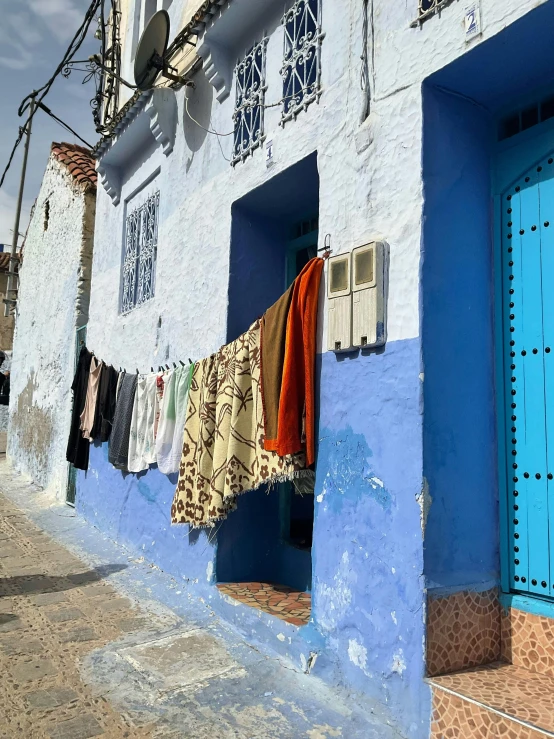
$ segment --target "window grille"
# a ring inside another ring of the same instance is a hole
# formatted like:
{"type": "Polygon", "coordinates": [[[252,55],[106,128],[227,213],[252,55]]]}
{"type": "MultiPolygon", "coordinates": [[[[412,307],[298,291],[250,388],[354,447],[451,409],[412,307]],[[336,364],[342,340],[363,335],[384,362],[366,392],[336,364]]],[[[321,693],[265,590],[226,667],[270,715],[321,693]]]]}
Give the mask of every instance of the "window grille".
{"type": "Polygon", "coordinates": [[[134,210],[127,216],[123,271],[121,306],[122,313],[126,313],[153,297],[154,293],[155,268],[156,260],[160,192],[156,192],[146,200],[144,204],[134,210]]]}
{"type": "Polygon", "coordinates": [[[321,30],[321,0],[297,0],[282,20],[284,28],[284,62],[281,72],[283,80],[283,108],[281,121],[282,125],[321,97],[321,45],[324,35],[321,30]]]}
{"type": "Polygon", "coordinates": [[[439,12],[452,2],[454,0],[418,0],[418,18],[412,23],[412,27],[416,27],[423,21],[439,12]]]}
{"type": "Polygon", "coordinates": [[[235,130],[234,138],[233,165],[246,159],[264,141],[264,107],[266,86],[265,81],[266,55],[267,38],[265,38],[250,49],[243,60],[238,62],[235,69],[236,79],[236,103],[233,118],[235,130]]]}

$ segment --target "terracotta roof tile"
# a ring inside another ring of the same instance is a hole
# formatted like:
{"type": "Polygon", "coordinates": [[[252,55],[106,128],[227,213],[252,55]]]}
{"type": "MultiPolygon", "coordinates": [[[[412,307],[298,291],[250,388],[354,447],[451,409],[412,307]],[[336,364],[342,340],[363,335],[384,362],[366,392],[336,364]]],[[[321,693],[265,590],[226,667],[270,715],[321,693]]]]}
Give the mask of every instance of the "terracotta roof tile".
{"type": "Polygon", "coordinates": [[[51,152],[59,162],[65,165],[70,173],[77,182],[96,188],[97,182],[97,174],[95,168],[95,161],[94,157],[89,149],[78,145],[66,143],[57,143],[52,143],[51,152]]]}

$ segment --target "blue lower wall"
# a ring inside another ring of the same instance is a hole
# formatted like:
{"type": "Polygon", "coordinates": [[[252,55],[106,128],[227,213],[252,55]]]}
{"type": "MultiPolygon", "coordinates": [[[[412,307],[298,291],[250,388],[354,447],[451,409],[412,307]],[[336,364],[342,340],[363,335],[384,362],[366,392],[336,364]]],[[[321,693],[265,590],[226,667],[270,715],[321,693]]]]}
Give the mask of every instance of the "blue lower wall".
{"type": "MultiPolygon", "coordinates": [[[[217,538],[212,532],[189,532],[188,527],[169,525],[174,482],[154,468],[142,475],[125,475],[108,465],[106,445],[92,448],[89,471],[78,475],[77,510],[106,534],[173,575],[191,592],[210,599],[212,607],[235,624],[250,642],[279,651],[298,664],[301,654],[320,653],[313,673],[386,706],[390,717],[411,737],[427,737],[430,708],[428,689],[423,683],[424,597],[421,510],[418,504],[422,470],[420,395],[420,345],[417,339],[388,344],[384,353],[336,358],[331,352],[318,357],[319,423],[313,556],[313,622],[300,630],[271,617],[260,618],[255,610],[231,605],[214,590],[214,574],[233,574],[233,550],[241,540],[241,556],[245,578],[258,576],[268,541],[256,536],[254,516],[271,517],[275,528],[277,519],[277,502],[263,490],[241,496],[238,511],[231,514],[217,538]]],[[[259,530],[267,532],[267,521],[259,530]]]]}

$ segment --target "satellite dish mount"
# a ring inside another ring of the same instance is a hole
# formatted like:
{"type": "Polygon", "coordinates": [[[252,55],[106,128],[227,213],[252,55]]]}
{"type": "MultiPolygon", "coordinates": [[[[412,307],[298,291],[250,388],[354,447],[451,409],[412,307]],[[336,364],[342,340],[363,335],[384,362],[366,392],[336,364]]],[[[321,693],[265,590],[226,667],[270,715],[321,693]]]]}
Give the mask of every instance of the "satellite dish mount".
{"type": "Polygon", "coordinates": [[[144,91],[152,88],[156,79],[160,74],[165,78],[180,84],[190,86],[194,83],[175,73],[175,68],[171,67],[167,59],[167,52],[170,29],[170,22],[168,13],[164,10],[160,10],[153,15],[144,29],[137,48],[134,65],[134,77],[135,85],[139,90],[144,91]]]}
{"type": "Polygon", "coordinates": [[[134,64],[134,85],[128,82],[115,73],[105,65],[99,55],[90,56],[90,60],[120,82],[130,88],[146,91],[152,88],[156,79],[160,74],[165,78],[182,85],[194,87],[194,82],[176,73],[176,69],[169,64],[167,57],[167,52],[170,29],[170,22],[168,13],[164,10],[160,10],[153,15],[144,30],[137,47],[134,64]]]}

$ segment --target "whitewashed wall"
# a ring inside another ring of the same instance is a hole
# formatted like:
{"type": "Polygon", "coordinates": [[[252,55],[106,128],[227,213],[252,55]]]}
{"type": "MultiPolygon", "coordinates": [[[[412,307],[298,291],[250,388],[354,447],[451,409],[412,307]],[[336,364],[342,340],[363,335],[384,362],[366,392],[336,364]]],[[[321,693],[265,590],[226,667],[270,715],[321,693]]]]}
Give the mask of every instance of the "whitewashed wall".
{"type": "Polygon", "coordinates": [[[74,371],[76,326],[86,323],[90,287],[95,201],[95,194],[82,192],[64,166],[51,156],[45,173],[26,240],[20,278],[20,285],[11,377],[10,416],[8,439],[8,455],[15,468],[28,475],[37,483],[63,499],[65,494],[67,479],[66,447],[69,430],[72,399],[71,387],[74,371]],[[50,209],[48,229],[44,229],[45,203],[48,199],[50,209]]]}

